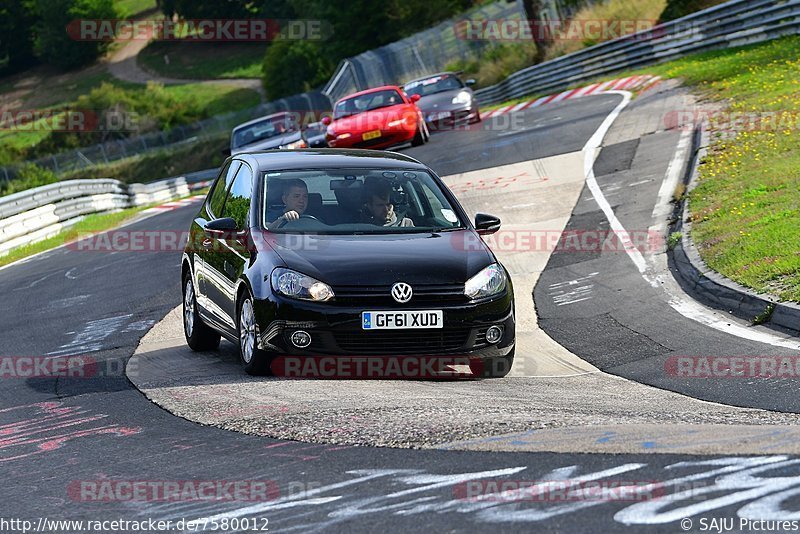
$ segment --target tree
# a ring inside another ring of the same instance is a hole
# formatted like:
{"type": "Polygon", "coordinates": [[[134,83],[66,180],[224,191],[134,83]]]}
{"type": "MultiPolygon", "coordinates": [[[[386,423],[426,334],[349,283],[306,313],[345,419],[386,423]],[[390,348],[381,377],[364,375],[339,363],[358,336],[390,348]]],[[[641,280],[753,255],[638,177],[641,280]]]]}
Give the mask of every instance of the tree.
{"type": "Polygon", "coordinates": [[[33,0],[0,0],[0,72],[9,73],[25,69],[35,60],[34,51],[33,27],[36,21],[33,0]]]}
{"type": "Polygon", "coordinates": [[[72,69],[91,63],[107,50],[111,41],[102,41],[82,40],[80,35],[72,31],[68,32],[67,26],[79,20],[116,19],[117,14],[112,0],[35,0],[38,19],[36,26],[35,49],[37,56],[45,62],[63,69],[72,69]]]}
{"type": "Polygon", "coordinates": [[[551,28],[543,16],[543,2],[540,0],[523,0],[523,5],[527,19],[532,26],[532,33],[533,39],[536,45],[536,53],[534,59],[535,64],[541,63],[545,61],[548,49],[552,44],[551,28]]]}
{"type": "Polygon", "coordinates": [[[278,39],[269,46],[266,52],[262,69],[263,75],[263,83],[268,101],[311,90],[325,83],[332,73],[333,65],[323,54],[319,46],[316,42],[304,40],[288,40],[278,39]]]}

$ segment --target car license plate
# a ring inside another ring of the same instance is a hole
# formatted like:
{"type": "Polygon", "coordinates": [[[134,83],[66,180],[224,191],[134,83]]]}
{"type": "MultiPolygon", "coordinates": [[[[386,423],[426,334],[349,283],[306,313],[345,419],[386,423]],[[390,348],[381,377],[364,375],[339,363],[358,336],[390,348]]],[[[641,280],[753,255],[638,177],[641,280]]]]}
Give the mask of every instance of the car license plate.
{"type": "Polygon", "coordinates": [[[367,132],[362,135],[362,139],[365,141],[381,137],[381,132],[380,130],[377,130],[373,131],[367,132]]]}
{"type": "Polygon", "coordinates": [[[439,329],[443,328],[443,310],[427,310],[425,311],[368,311],[362,312],[362,330],[397,329],[439,329]]]}
{"type": "Polygon", "coordinates": [[[450,116],[450,112],[439,112],[437,113],[433,113],[429,114],[428,119],[430,121],[435,121],[447,118],[450,116]]]}

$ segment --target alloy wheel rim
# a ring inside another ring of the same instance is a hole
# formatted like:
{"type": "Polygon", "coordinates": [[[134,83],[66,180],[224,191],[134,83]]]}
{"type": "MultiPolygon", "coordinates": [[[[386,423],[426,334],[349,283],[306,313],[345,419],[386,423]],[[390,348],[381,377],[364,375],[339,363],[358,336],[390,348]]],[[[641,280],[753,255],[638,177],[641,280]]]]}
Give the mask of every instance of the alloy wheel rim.
{"type": "Polygon", "coordinates": [[[191,337],[193,333],[194,311],[194,296],[193,285],[190,279],[187,281],[184,293],[184,326],[187,337],[191,337]]]}
{"type": "Polygon", "coordinates": [[[248,299],[243,303],[240,316],[240,344],[242,357],[245,363],[249,363],[252,359],[255,345],[255,324],[253,310],[251,301],[248,299]]]}

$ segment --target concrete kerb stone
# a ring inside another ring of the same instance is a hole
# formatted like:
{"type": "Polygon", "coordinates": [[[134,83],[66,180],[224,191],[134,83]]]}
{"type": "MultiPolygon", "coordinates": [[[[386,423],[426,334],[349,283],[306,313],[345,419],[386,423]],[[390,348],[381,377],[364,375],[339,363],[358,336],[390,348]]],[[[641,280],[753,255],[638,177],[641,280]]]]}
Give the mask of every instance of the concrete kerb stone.
{"type": "MultiPolygon", "coordinates": [[[[777,302],[774,297],[759,294],[725,277],[708,267],[701,257],[691,238],[692,223],[690,217],[689,202],[687,198],[679,209],[680,216],[672,227],[671,232],[682,232],[681,240],[669,254],[671,271],[680,285],[690,294],[698,300],[715,308],[725,310],[737,317],[751,321],[766,311],[771,306],[775,307],[765,326],[772,326],[795,333],[800,333],[800,306],[792,303],[777,302]]],[[[700,125],[695,132],[685,176],[687,187],[687,193],[692,191],[697,184],[700,162],[706,155],[710,140],[707,129],[700,125]]]]}

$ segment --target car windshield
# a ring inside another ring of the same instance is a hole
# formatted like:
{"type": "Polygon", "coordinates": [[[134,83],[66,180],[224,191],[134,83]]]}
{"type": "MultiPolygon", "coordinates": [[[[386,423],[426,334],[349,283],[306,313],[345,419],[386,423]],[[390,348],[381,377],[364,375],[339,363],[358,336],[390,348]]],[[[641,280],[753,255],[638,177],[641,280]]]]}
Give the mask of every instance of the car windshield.
{"type": "Polygon", "coordinates": [[[271,231],[281,233],[358,235],[369,234],[438,232],[466,228],[461,218],[450,202],[436,179],[427,172],[418,170],[356,169],[338,169],[272,172],[265,173],[266,180],[263,225],[271,231]],[[283,215],[293,210],[298,217],[283,215]]]}
{"type": "Polygon", "coordinates": [[[403,99],[397,90],[386,90],[376,91],[345,99],[337,103],[334,112],[334,119],[338,119],[381,108],[397,105],[403,103],[403,99]]]}
{"type": "Polygon", "coordinates": [[[457,76],[451,75],[442,75],[411,82],[407,84],[403,87],[406,93],[410,96],[417,94],[422,97],[441,92],[459,89],[465,87],[463,83],[457,76]]]}
{"type": "Polygon", "coordinates": [[[254,143],[263,140],[299,130],[297,126],[290,116],[285,113],[280,115],[266,118],[258,122],[236,130],[234,133],[232,147],[236,148],[254,143]]]}

